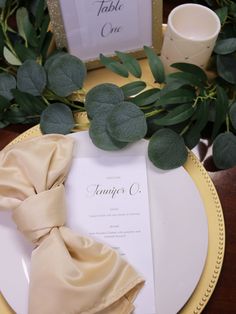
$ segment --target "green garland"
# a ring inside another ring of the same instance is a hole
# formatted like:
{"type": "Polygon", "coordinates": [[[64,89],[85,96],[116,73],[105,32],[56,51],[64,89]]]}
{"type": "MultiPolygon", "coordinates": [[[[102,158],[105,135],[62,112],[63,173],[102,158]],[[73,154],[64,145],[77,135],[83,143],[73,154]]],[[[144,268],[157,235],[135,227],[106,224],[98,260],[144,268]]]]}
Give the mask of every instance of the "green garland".
{"type": "Polygon", "coordinates": [[[110,70],[124,77],[129,77],[129,82],[121,87],[109,83],[97,85],[87,93],[82,89],[86,75],[86,68],[82,61],[64,51],[54,50],[51,55],[47,55],[52,39],[52,35],[48,28],[50,20],[44,0],[28,1],[0,0],[0,128],[16,123],[26,123],[35,124],[39,122],[43,133],[59,133],[66,134],[77,128],[74,117],[76,112],[86,111],[90,121],[89,133],[94,145],[106,150],[116,150],[142,138],[149,138],[148,155],[153,164],[162,169],[172,169],[183,165],[187,158],[187,148],[192,149],[208,131],[208,138],[213,144],[213,158],[217,168],[224,169],[236,166],[236,4],[230,0],[220,1],[205,1],[205,4],[215,10],[221,20],[222,28],[212,56],[210,69],[215,75],[213,79],[209,79],[203,70],[193,64],[177,63],[172,66],[180,71],[166,75],[161,60],[149,46],[144,48],[153,77],[153,82],[147,82],[142,79],[142,70],[138,61],[127,53],[116,52],[118,62],[101,54],[101,62],[110,70]]]}

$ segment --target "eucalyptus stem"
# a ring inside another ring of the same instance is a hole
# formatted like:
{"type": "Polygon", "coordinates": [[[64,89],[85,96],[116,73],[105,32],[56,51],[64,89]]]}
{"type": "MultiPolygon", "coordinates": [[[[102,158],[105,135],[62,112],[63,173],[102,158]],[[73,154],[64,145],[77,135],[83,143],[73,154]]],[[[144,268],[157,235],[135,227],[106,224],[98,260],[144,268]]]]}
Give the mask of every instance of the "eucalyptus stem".
{"type": "Polygon", "coordinates": [[[65,104],[73,108],[83,110],[84,112],[84,107],[80,106],[76,104],[72,101],[68,100],[66,97],[62,97],[57,95],[50,90],[48,88],[44,94],[45,99],[46,99],[50,98],[50,101],[51,100],[56,100],[60,101],[65,104]],[[47,97],[48,95],[48,98],[47,97]],[[52,99],[51,98],[52,97],[52,99]]]}
{"type": "Polygon", "coordinates": [[[6,68],[0,67],[0,70],[4,72],[9,73],[9,70],[6,68]]]}
{"type": "Polygon", "coordinates": [[[226,116],[226,126],[227,132],[230,132],[230,119],[228,113],[226,116]]]}
{"type": "Polygon", "coordinates": [[[188,125],[184,127],[182,131],[180,132],[180,136],[183,136],[189,129],[191,124],[188,124],[188,125]]]}
{"type": "Polygon", "coordinates": [[[3,31],[3,32],[5,39],[5,43],[6,45],[16,58],[18,58],[18,57],[13,47],[8,35],[7,34],[7,30],[4,26],[3,31]]]}
{"type": "Polygon", "coordinates": [[[1,67],[0,66],[0,70],[4,72],[9,73],[13,75],[17,74],[16,73],[16,70],[12,67],[5,68],[1,67]]]}
{"type": "Polygon", "coordinates": [[[50,104],[46,97],[42,95],[42,98],[47,105],[51,105],[50,104]]]}
{"type": "Polygon", "coordinates": [[[155,110],[151,112],[146,113],[145,116],[147,118],[154,116],[166,110],[164,109],[159,109],[155,110]]]}

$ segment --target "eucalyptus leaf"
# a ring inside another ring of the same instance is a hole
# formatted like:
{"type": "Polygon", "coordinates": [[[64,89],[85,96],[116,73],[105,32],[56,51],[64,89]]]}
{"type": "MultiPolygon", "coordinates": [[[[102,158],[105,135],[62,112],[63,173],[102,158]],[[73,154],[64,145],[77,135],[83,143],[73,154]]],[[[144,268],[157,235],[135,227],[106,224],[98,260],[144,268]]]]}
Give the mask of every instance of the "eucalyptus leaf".
{"type": "Polygon", "coordinates": [[[3,128],[4,128],[10,124],[8,121],[4,120],[0,120],[0,129],[3,128]]]}
{"type": "Polygon", "coordinates": [[[186,72],[177,72],[169,74],[166,80],[167,85],[171,84],[178,82],[179,86],[180,87],[184,85],[188,85],[200,87],[203,87],[204,85],[203,81],[201,80],[194,74],[186,72]]]}
{"type": "Polygon", "coordinates": [[[235,130],[236,130],[236,102],[235,102],[231,105],[229,113],[231,122],[235,130]]]}
{"type": "Polygon", "coordinates": [[[218,16],[220,20],[222,26],[226,21],[228,16],[228,8],[229,7],[225,6],[220,8],[216,10],[215,11],[215,12],[218,16]]]}
{"type": "Polygon", "coordinates": [[[150,105],[157,101],[160,97],[160,89],[156,88],[152,88],[152,89],[147,90],[139,94],[135,97],[132,100],[132,102],[136,104],[136,105],[141,107],[150,105]]]}
{"type": "Polygon", "coordinates": [[[40,37],[39,46],[39,50],[42,51],[42,49],[44,46],[45,40],[49,33],[50,33],[49,28],[50,20],[49,15],[48,17],[47,15],[43,18],[42,23],[40,30],[40,37]]]}
{"type": "Polygon", "coordinates": [[[157,125],[168,126],[177,124],[187,120],[188,119],[192,116],[194,112],[194,108],[190,105],[188,104],[185,104],[181,105],[167,113],[163,118],[157,120],[156,123],[157,125]]]}
{"type": "Polygon", "coordinates": [[[236,137],[233,133],[229,132],[225,133],[222,133],[217,136],[213,143],[213,159],[216,166],[220,169],[227,169],[236,166],[236,137]]]}
{"type": "Polygon", "coordinates": [[[46,73],[43,67],[37,63],[36,62],[35,60],[26,60],[18,70],[17,73],[17,86],[20,91],[29,93],[35,96],[38,96],[42,94],[46,86],[46,73]]]}
{"type": "Polygon", "coordinates": [[[0,57],[3,56],[4,42],[4,36],[2,28],[2,26],[0,23],[0,57]]]}
{"type": "Polygon", "coordinates": [[[114,106],[124,100],[124,95],[122,89],[115,85],[110,83],[106,83],[104,84],[100,84],[96,86],[89,91],[86,96],[85,103],[85,108],[88,114],[89,118],[93,118],[95,115],[101,111],[104,112],[107,110],[113,109],[114,106]]]}
{"type": "Polygon", "coordinates": [[[23,39],[25,40],[27,47],[29,42],[31,44],[31,46],[36,47],[38,46],[38,41],[35,29],[34,28],[30,21],[28,11],[25,7],[21,7],[17,9],[16,16],[16,20],[17,24],[18,32],[23,39]]]}
{"type": "Polygon", "coordinates": [[[12,89],[15,89],[16,87],[16,81],[14,76],[10,74],[6,73],[0,73],[0,95],[4,97],[9,100],[12,100],[13,98],[12,89]]]}
{"type": "Polygon", "coordinates": [[[44,67],[46,71],[47,73],[49,69],[54,61],[59,57],[68,54],[65,52],[60,50],[56,50],[52,52],[54,53],[48,57],[44,65],[44,67]]]}
{"type": "Polygon", "coordinates": [[[217,94],[216,92],[217,97],[214,103],[215,103],[215,116],[213,128],[212,133],[212,138],[214,139],[218,133],[222,124],[223,124],[226,118],[226,115],[228,111],[229,103],[228,97],[225,90],[222,87],[218,86],[217,86],[216,90],[217,94]]]}
{"type": "Polygon", "coordinates": [[[161,98],[157,101],[155,105],[160,106],[164,107],[162,108],[166,108],[171,104],[182,104],[190,102],[193,102],[195,97],[196,97],[195,93],[191,90],[183,88],[182,88],[168,92],[160,97],[161,98]]]}
{"type": "MultiPolygon", "coordinates": [[[[46,49],[47,47],[48,46],[44,44],[47,42],[47,38],[49,35],[49,40],[51,36],[51,32],[49,30],[50,19],[49,16],[46,16],[43,20],[43,22],[41,26],[40,32],[39,47],[40,51],[42,51],[46,49]]],[[[48,48],[47,51],[48,53],[48,48]]]]}
{"type": "Polygon", "coordinates": [[[192,149],[199,143],[201,136],[200,132],[194,128],[190,128],[184,135],[184,141],[186,146],[190,149],[192,149]]]}
{"type": "Polygon", "coordinates": [[[204,82],[204,84],[207,80],[207,76],[205,72],[199,67],[197,65],[186,63],[175,63],[171,65],[173,67],[184,72],[192,74],[192,75],[197,77],[198,80],[204,82]]]}
{"type": "Polygon", "coordinates": [[[161,90],[160,96],[162,97],[163,96],[171,91],[178,90],[176,89],[183,88],[190,88],[194,89],[193,85],[189,82],[185,82],[187,81],[185,80],[169,77],[170,75],[166,77],[166,84],[161,90]]]}
{"type": "MultiPolygon", "coordinates": [[[[10,103],[9,99],[6,98],[0,95],[0,121],[1,119],[1,112],[2,114],[5,110],[6,109],[9,107],[10,103]]],[[[1,82],[1,78],[0,80],[1,82]]]]}
{"type": "Polygon", "coordinates": [[[31,116],[39,116],[46,107],[45,103],[38,97],[34,96],[31,94],[19,91],[20,90],[13,90],[13,94],[15,98],[16,103],[18,104],[20,109],[25,113],[31,116]]]}
{"type": "Polygon", "coordinates": [[[143,81],[136,81],[129,83],[122,86],[121,88],[126,98],[127,97],[134,96],[138,94],[144,89],[146,88],[146,83],[143,81]]]}
{"type": "Polygon", "coordinates": [[[119,141],[124,142],[133,142],[138,140],[142,138],[146,135],[147,131],[147,125],[144,113],[134,104],[130,102],[122,102],[113,109],[109,115],[107,123],[107,129],[112,137],[119,141]]]}
{"type": "Polygon", "coordinates": [[[131,74],[137,78],[140,78],[142,74],[142,71],[139,63],[132,55],[118,51],[115,51],[116,54],[122,62],[126,68],[131,74]]]}
{"type": "Polygon", "coordinates": [[[149,47],[145,46],[144,45],[144,49],[146,56],[147,56],[149,65],[154,78],[156,82],[160,83],[164,83],[165,81],[165,74],[164,67],[161,60],[157,55],[153,49],[149,47]]]}
{"type": "Polygon", "coordinates": [[[25,113],[20,109],[16,106],[11,106],[5,113],[3,118],[11,124],[25,123],[27,118],[25,113]]]}
{"type": "Polygon", "coordinates": [[[109,69],[113,72],[123,77],[128,77],[129,75],[129,73],[124,65],[113,59],[109,57],[107,57],[102,54],[100,54],[100,60],[101,62],[105,67],[109,69]]]}
{"type": "Polygon", "coordinates": [[[236,3],[232,1],[230,1],[228,8],[229,6],[229,14],[235,18],[236,16],[236,3]]]}
{"type": "Polygon", "coordinates": [[[35,23],[36,27],[38,27],[42,24],[44,16],[44,10],[45,0],[39,0],[38,2],[37,0],[35,11],[35,23]]]}
{"type": "Polygon", "coordinates": [[[0,0],[0,8],[4,8],[6,4],[6,0],[0,0]]]}
{"type": "Polygon", "coordinates": [[[47,4],[45,0],[32,0],[34,1],[30,1],[30,11],[33,15],[34,17],[38,14],[40,14],[40,12],[38,12],[38,7],[40,6],[40,2],[43,2],[43,6],[45,11],[47,7],[47,4]]]}
{"type": "Polygon", "coordinates": [[[68,96],[74,92],[82,88],[84,80],[86,76],[86,68],[84,64],[81,60],[74,56],[67,54],[58,56],[47,68],[48,80],[48,86],[53,92],[59,96],[64,97],[68,96]]]}
{"type": "Polygon", "coordinates": [[[11,65],[18,66],[22,64],[22,63],[16,55],[14,54],[5,46],[3,50],[3,54],[6,61],[11,65]]]}
{"type": "Polygon", "coordinates": [[[89,130],[89,134],[92,141],[94,145],[101,149],[109,151],[113,151],[118,150],[128,145],[128,143],[119,141],[113,138],[110,134],[107,129],[107,118],[109,114],[109,112],[106,113],[98,115],[91,121],[89,130]]]}
{"type": "Polygon", "coordinates": [[[201,132],[205,127],[207,125],[209,112],[209,105],[208,101],[204,100],[199,106],[197,106],[195,114],[193,116],[195,120],[190,126],[184,135],[184,138],[186,146],[190,149],[194,148],[197,144],[199,141],[201,136],[201,132]]]}
{"type": "Polygon", "coordinates": [[[148,130],[147,133],[145,137],[149,139],[156,131],[163,128],[163,127],[156,124],[156,120],[158,120],[158,119],[163,117],[164,114],[162,113],[157,114],[159,115],[154,115],[146,118],[148,130]]]}
{"type": "Polygon", "coordinates": [[[54,39],[53,35],[51,31],[48,31],[45,36],[43,41],[40,41],[40,45],[39,49],[41,53],[43,63],[44,61],[45,63],[45,59],[46,60],[50,49],[52,49],[49,47],[53,45],[53,41],[54,39]]]}
{"type": "Polygon", "coordinates": [[[193,128],[191,128],[183,135],[185,144],[189,149],[193,149],[199,142],[201,138],[201,134],[195,129],[193,128]]]}
{"type": "Polygon", "coordinates": [[[89,119],[92,119],[98,115],[102,114],[106,114],[110,112],[116,105],[114,104],[108,103],[104,103],[92,101],[92,102],[87,103],[86,109],[88,116],[89,119]]]}
{"type": "Polygon", "coordinates": [[[186,146],[185,146],[183,138],[175,132],[168,128],[164,128],[154,133],[149,142],[148,149],[148,154],[149,158],[154,165],[159,168],[165,170],[173,169],[182,166],[186,162],[188,154],[186,146]]]}
{"type": "Polygon", "coordinates": [[[226,39],[218,40],[214,48],[214,52],[218,54],[223,55],[229,54],[236,51],[236,38],[228,38],[226,39]]]}
{"type": "Polygon", "coordinates": [[[88,103],[92,101],[104,103],[110,103],[115,104],[119,103],[124,100],[124,95],[122,89],[116,85],[111,83],[105,83],[103,84],[99,84],[94,87],[90,89],[86,96],[86,99],[85,106],[88,101],[88,103]]]}
{"type": "Polygon", "coordinates": [[[55,103],[50,105],[42,112],[40,122],[40,126],[41,130],[44,134],[53,133],[66,134],[70,133],[74,126],[75,125],[73,115],[69,107],[64,104],[60,103],[55,103]]]}
{"type": "Polygon", "coordinates": [[[232,84],[236,84],[236,59],[234,55],[217,55],[217,68],[219,76],[223,78],[223,79],[232,84]]]}
{"type": "Polygon", "coordinates": [[[18,42],[16,42],[14,46],[15,51],[20,60],[23,62],[29,59],[34,60],[38,59],[37,58],[37,55],[35,51],[30,48],[28,48],[24,45],[18,42]]]}
{"type": "Polygon", "coordinates": [[[199,104],[196,110],[196,119],[195,128],[200,132],[206,127],[208,120],[209,113],[210,103],[208,100],[204,100],[200,105],[199,104]]]}

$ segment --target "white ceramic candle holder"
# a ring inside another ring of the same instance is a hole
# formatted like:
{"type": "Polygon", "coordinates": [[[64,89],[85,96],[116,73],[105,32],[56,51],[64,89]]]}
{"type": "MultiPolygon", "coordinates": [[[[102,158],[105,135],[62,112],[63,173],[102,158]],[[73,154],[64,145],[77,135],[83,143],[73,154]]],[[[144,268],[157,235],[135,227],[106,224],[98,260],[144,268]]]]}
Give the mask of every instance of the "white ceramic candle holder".
{"type": "Polygon", "coordinates": [[[172,10],[168,17],[168,21],[161,52],[161,58],[164,64],[166,72],[172,72],[175,70],[170,65],[176,62],[182,62],[195,64],[204,69],[206,67],[212,53],[216,40],[221,28],[221,24],[219,19],[215,12],[204,6],[196,4],[189,4],[191,3],[178,6],[172,10]]]}

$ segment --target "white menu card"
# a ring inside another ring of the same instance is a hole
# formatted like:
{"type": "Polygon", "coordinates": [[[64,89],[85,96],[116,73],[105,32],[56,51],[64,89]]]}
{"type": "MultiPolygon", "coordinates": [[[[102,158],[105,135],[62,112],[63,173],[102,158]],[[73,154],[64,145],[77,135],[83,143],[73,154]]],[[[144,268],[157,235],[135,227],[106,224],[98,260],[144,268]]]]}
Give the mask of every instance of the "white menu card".
{"type": "Polygon", "coordinates": [[[91,236],[100,241],[106,243],[118,251],[142,275],[145,280],[145,284],[135,301],[135,314],[156,314],[155,304],[153,262],[151,236],[150,215],[147,180],[146,163],[145,156],[123,156],[119,158],[112,156],[106,157],[92,157],[74,158],[72,166],[65,185],[66,190],[67,204],[70,215],[68,215],[68,224],[74,229],[82,234],[91,236]]]}

